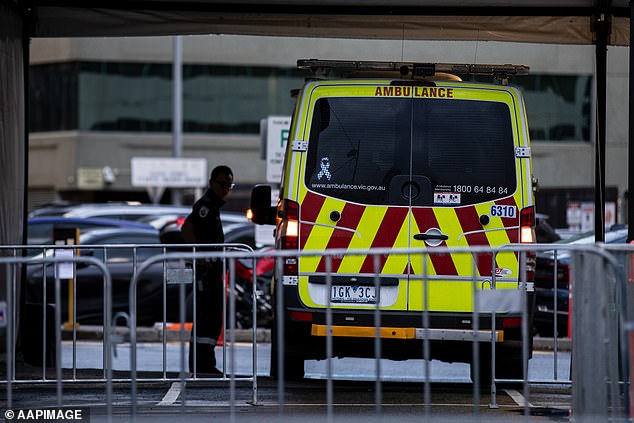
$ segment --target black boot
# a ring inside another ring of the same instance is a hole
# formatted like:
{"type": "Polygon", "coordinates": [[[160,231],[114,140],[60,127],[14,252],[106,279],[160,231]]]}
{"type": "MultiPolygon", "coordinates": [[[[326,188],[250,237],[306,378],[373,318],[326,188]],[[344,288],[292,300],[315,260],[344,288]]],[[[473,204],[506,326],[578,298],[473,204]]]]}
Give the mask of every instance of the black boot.
{"type": "Polygon", "coordinates": [[[193,353],[195,347],[196,351],[196,372],[198,376],[209,375],[222,375],[222,372],[217,369],[216,366],[215,347],[209,344],[194,343],[190,342],[189,359],[189,370],[193,375],[194,369],[194,355],[193,353]],[[194,348],[191,347],[193,343],[194,348]]]}

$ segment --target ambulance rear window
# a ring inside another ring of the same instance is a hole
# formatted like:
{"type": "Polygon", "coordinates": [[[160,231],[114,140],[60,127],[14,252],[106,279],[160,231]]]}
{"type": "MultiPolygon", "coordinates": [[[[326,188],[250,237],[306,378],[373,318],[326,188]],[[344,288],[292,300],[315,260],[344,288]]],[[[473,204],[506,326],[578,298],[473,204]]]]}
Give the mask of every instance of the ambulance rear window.
{"type": "Polygon", "coordinates": [[[316,102],[311,125],[306,168],[305,183],[309,189],[333,197],[363,204],[390,205],[455,206],[479,203],[509,196],[515,192],[516,184],[513,134],[509,107],[503,103],[489,101],[360,97],[321,98],[316,102]]]}

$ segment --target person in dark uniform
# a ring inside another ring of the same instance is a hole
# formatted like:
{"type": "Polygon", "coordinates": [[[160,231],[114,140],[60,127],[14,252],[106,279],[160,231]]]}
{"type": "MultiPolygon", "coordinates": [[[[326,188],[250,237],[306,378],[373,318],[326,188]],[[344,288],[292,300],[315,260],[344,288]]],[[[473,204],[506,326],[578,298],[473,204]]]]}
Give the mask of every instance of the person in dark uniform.
{"type": "MultiPolygon", "coordinates": [[[[219,259],[198,259],[196,266],[196,299],[197,303],[195,324],[196,330],[196,337],[192,327],[189,352],[189,367],[191,372],[216,375],[221,373],[216,367],[216,360],[214,350],[223,325],[223,262],[219,259]],[[194,365],[194,350],[196,355],[194,365]]],[[[185,242],[195,244],[224,244],[224,236],[220,214],[220,208],[225,204],[224,200],[234,187],[232,170],[227,166],[222,165],[214,168],[211,172],[207,191],[193,206],[192,212],[188,215],[181,229],[185,242]]]]}

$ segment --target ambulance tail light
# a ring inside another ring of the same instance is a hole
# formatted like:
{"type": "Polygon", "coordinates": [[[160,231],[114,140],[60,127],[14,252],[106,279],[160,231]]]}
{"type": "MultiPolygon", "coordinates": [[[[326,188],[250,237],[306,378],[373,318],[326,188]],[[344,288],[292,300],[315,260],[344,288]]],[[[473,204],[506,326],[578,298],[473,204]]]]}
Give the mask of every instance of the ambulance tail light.
{"type": "Polygon", "coordinates": [[[520,243],[535,243],[536,240],[535,229],[536,222],[534,206],[530,206],[522,209],[520,213],[520,243]]]}
{"type": "Polygon", "coordinates": [[[505,328],[516,328],[521,327],[521,322],[522,324],[521,318],[517,317],[512,317],[514,318],[506,318],[502,319],[502,327],[505,328]]]}
{"type": "MultiPolygon", "coordinates": [[[[299,246],[298,240],[299,238],[299,203],[289,200],[284,200],[282,204],[282,222],[280,228],[280,232],[281,248],[284,250],[297,250],[299,246]]],[[[284,257],[284,276],[294,276],[298,275],[298,257],[284,257]]]]}
{"type": "Polygon", "coordinates": [[[313,321],[313,317],[312,313],[308,312],[306,312],[292,311],[291,313],[290,311],[290,316],[291,320],[299,322],[311,322],[313,321]]]}
{"type": "MultiPolygon", "coordinates": [[[[523,208],[520,212],[520,243],[525,244],[531,244],[536,242],[535,227],[536,223],[535,208],[533,206],[523,208]]],[[[536,261],[536,251],[528,251],[522,253],[525,257],[525,267],[522,271],[526,274],[525,279],[527,281],[534,281],[536,261]]]]}

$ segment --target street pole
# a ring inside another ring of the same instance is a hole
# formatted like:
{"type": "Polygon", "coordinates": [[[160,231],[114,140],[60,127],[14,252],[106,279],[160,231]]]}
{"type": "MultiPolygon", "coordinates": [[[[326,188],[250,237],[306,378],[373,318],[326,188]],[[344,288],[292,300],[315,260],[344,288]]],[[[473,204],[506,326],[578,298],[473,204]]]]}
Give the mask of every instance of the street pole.
{"type": "MultiPolygon", "coordinates": [[[[182,36],[175,36],[173,42],[173,116],[172,120],[173,138],[173,157],[178,158],[182,157],[182,36]]],[[[172,203],[175,205],[182,205],[182,192],[180,188],[172,188],[172,203]]]]}

